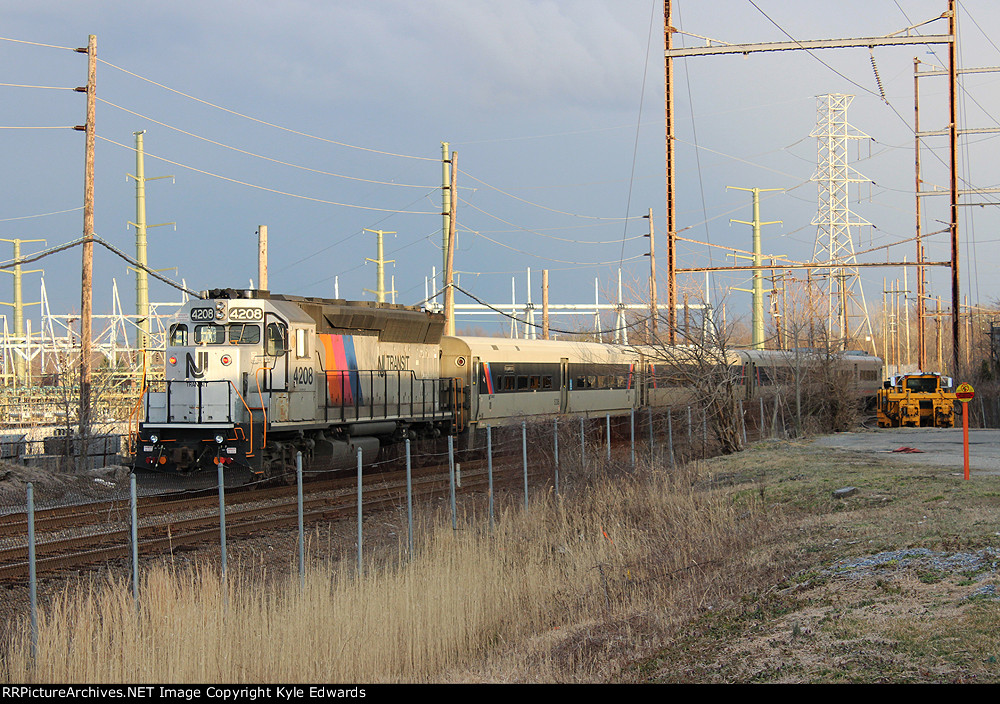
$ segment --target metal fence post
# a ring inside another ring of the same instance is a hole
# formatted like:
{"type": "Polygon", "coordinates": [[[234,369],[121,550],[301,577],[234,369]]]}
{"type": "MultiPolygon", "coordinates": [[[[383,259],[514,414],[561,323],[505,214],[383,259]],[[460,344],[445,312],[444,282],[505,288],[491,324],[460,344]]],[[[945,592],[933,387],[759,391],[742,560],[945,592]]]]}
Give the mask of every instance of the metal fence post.
{"type": "Polygon", "coordinates": [[[740,417],[741,423],[743,443],[745,448],[747,444],[747,437],[745,417],[743,401],[744,400],[740,399],[739,404],[740,417]]]}
{"type": "Polygon", "coordinates": [[[688,422],[687,426],[689,446],[693,445],[692,426],[692,413],[690,405],[687,408],[687,418],[688,422]]]}
{"type": "Polygon", "coordinates": [[[668,439],[670,463],[672,468],[676,467],[673,438],[672,425],[672,408],[668,408],[668,439]]]}
{"type": "Polygon", "coordinates": [[[653,420],[653,410],[651,405],[648,410],[648,416],[647,414],[648,422],[649,439],[650,451],[650,459],[652,463],[655,451],[654,439],[653,420]]]}
{"type": "Polygon", "coordinates": [[[703,432],[702,455],[703,459],[707,456],[707,415],[708,409],[707,407],[703,409],[703,432]]]}
{"type": "Polygon", "coordinates": [[[225,520],[225,498],[224,481],[223,464],[218,461],[217,466],[219,503],[220,509],[220,533],[221,565],[222,575],[225,576],[227,571],[226,523],[225,520]]]}
{"type": "Polygon", "coordinates": [[[523,470],[524,498],[524,506],[526,510],[528,507],[528,473],[527,452],[526,429],[526,422],[522,420],[522,448],[523,470]]]}
{"type": "Polygon", "coordinates": [[[765,420],[764,401],[762,396],[759,397],[760,411],[760,439],[763,440],[765,436],[765,420]]]}
{"type": "Polygon", "coordinates": [[[31,641],[31,657],[33,661],[37,656],[38,646],[37,592],[35,543],[33,483],[27,483],[27,517],[28,539],[29,585],[31,641]]]}
{"type": "Polygon", "coordinates": [[[635,436],[635,410],[633,407],[630,411],[630,427],[631,449],[631,461],[632,469],[634,470],[636,466],[635,436]]]}
{"type": "Polygon", "coordinates": [[[132,578],[132,584],[133,598],[137,611],[139,606],[139,574],[138,551],[138,531],[137,508],[137,492],[136,477],[134,473],[130,473],[130,520],[132,578]]]}
{"type": "Polygon", "coordinates": [[[488,467],[489,523],[491,532],[493,531],[494,525],[494,502],[493,479],[493,465],[491,425],[487,425],[487,445],[488,467]]]}
{"type": "Polygon", "coordinates": [[[413,556],[414,546],[413,523],[412,488],[412,475],[411,452],[410,440],[408,437],[405,441],[406,467],[407,501],[408,533],[408,549],[410,560],[413,556]]]}
{"type": "Polygon", "coordinates": [[[606,414],[606,457],[609,463],[611,459],[611,433],[610,414],[606,414]]]}
{"type": "Polygon", "coordinates": [[[300,586],[304,588],[305,561],[304,552],[304,517],[303,494],[303,476],[302,451],[296,452],[297,496],[298,529],[299,541],[298,551],[299,565],[300,586]]]}
{"type": "Polygon", "coordinates": [[[450,504],[453,530],[457,530],[456,485],[455,487],[456,478],[455,471],[454,448],[453,436],[449,435],[448,440],[449,472],[450,504]]]}
{"type": "Polygon", "coordinates": [[[580,417],[580,433],[581,455],[581,467],[585,467],[586,463],[585,450],[585,441],[584,422],[584,418],[580,417]]]}
{"type": "Polygon", "coordinates": [[[362,448],[359,446],[357,452],[357,571],[360,578],[363,574],[363,532],[362,528],[363,518],[362,508],[363,488],[362,468],[363,464],[362,448]]]}
{"type": "Polygon", "coordinates": [[[554,421],[554,468],[555,492],[557,498],[559,495],[559,459],[558,436],[558,417],[554,421]]]}

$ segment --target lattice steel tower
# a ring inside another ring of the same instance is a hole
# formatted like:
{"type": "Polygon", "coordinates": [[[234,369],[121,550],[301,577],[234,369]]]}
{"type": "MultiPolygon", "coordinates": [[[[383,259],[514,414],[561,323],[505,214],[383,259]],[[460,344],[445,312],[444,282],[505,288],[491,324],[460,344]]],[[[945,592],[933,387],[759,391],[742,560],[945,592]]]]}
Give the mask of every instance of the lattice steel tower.
{"type": "Polygon", "coordinates": [[[849,186],[853,183],[868,183],[868,179],[848,165],[848,140],[870,139],[847,122],[847,109],[855,96],[842,94],[828,94],[817,97],[817,125],[810,135],[818,140],[818,169],[811,179],[818,183],[818,212],[812,223],[818,227],[813,256],[813,262],[831,262],[831,267],[816,269],[820,281],[818,285],[828,299],[826,328],[831,345],[846,350],[859,330],[865,336],[873,354],[876,350],[862,286],[856,261],[852,229],[872,225],[851,211],[849,204],[849,186]]]}

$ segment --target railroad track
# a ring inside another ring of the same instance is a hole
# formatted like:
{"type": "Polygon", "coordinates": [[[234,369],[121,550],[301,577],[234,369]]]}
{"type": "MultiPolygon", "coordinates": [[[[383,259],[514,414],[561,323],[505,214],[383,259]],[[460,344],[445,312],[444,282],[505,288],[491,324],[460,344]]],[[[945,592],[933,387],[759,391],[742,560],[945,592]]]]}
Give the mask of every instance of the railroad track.
{"type": "MultiPolygon", "coordinates": [[[[37,574],[50,574],[99,564],[130,556],[130,506],[126,499],[35,512],[37,574]]],[[[168,554],[176,548],[218,542],[220,533],[217,493],[211,495],[173,499],[142,497],[139,502],[138,552],[142,555],[168,554]]],[[[226,491],[226,538],[260,534],[264,531],[298,526],[297,488],[291,485],[246,492],[226,491]]],[[[306,524],[353,517],[357,512],[356,478],[343,477],[304,484],[303,514],[306,524]]],[[[28,576],[26,515],[20,513],[0,517],[0,536],[7,542],[16,541],[20,544],[0,550],[0,581],[19,581],[28,576]]],[[[364,476],[362,510],[367,513],[404,506],[406,498],[405,470],[364,476]]],[[[427,467],[412,471],[413,498],[423,500],[449,495],[448,467],[427,467]]],[[[462,464],[460,493],[486,490],[488,480],[485,460],[476,460],[462,464]]],[[[522,466],[513,460],[494,462],[494,488],[517,487],[522,480],[522,466]]],[[[529,481],[549,476],[547,469],[529,472],[529,481]]]]}

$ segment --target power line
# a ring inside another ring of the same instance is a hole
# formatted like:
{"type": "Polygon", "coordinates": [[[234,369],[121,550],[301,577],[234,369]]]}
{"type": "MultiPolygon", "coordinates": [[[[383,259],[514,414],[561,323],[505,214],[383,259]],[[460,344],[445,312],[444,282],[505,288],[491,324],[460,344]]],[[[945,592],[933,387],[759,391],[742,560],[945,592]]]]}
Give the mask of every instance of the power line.
{"type": "Polygon", "coordinates": [[[354,145],[339,141],[321,137],[283,126],[230,109],[170,87],[146,77],[128,70],[102,59],[97,59],[103,64],[146,82],[212,108],[270,127],[300,136],[352,149],[389,156],[428,161],[438,161],[434,158],[403,154],[354,145]]]}
{"type": "MultiPolygon", "coordinates": [[[[428,215],[439,215],[439,212],[423,211],[405,211],[387,208],[383,208],[338,202],[279,190],[220,175],[159,156],[145,151],[145,155],[188,170],[222,180],[260,190],[286,196],[320,203],[358,209],[399,214],[428,215]]],[[[99,139],[134,152],[134,147],[122,144],[116,141],[98,135],[99,139]]]]}
{"type": "Polygon", "coordinates": [[[295,164],[232,146],[179,128],[115,104],[98,97],[99,101],[108,105],[164,127],[205,142],[250,156],[286,166],[318,174],[379,185],[384,185],[426,189],[431,187],[426,185],[397,183],[344,175],[295,164]]]}

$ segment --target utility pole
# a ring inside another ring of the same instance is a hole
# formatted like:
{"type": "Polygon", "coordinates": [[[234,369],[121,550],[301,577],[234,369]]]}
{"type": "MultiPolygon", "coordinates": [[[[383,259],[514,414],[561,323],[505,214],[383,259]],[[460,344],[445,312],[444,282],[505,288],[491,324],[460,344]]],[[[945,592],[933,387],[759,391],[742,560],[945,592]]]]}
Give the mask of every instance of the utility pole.
{"type": "Polygon", "coordinates": [[[936,331],[937,368],[940,373],[944,373],[942,347],[941,324],[941,319],[942,315],[941,310],[941,298],[939,295],[936,299],[935,325],[936,331]]]}
{"type": "Polygon", "coordinates": [[[675,183],[675,130],[673,110],[673,74],[672,35],[676,30],[672,25],[672,0],[664,0],[665,91],[666,190],[667,263],[668,273],[668,342],[672,345],[676,344],[676,306],[677,302],[676,279],[676,238],[675,183]]]}
{"type": "Polygon", "coordinates": [[[915,192],[916,238],[917,276],[917,346],[918,368],[922,371],[926,371],[925,310],[924,306],[925,286],[925,276],[923,263],[922,229],[922,204],[920,196],[922,181],[920,146],[919,99],[919,58],[914,57],[914,116],[915,152],[915,192]]]}
{"type": "Polygon", "coordinates": [[[268,229],[266,225],[260,225],[257,232],[258,238],[258,283],[257,288],[260,290],[268,290],[268,229]]]}
{"type": "Polygon", "coordinates": [[[387,263],[394,263],[395,260],[384,260],[383,237],[384,234],[397,234],[391,231],[373,230],[365,227],[364,232],[371,232],[377,234],[377,259],[366,258],[366,261],[376,263],[377,269],[377,290],[365,289],[365,290],[375,294],[377,302],[384,303],[386,294],[384,278],[384,265],[387,263]]]}
{"type": "Polygon", "coordinates": [[[93,282],[94,191],[94,175],[96,100],[96,35],[89,35],[87,47],[75,51],[88,54],[88,81],[86,87],[76,89],[87,94],[87,120],[82,129],[85,133],[85,166],[81,293],[81,325],[80,388],[78,422],[81,439],[81,455],[85,464],[87,455],[90,418],[92,327],[93,282]]]}
{"type": "MultiPolygon", "coordinates": [[[[445,301],[446,335],[455,335],[455,329],[454,286],[453,288],[454,270],[455,236],[457,209],[457,198],[449,198],[450,209],[448,219],[447,245],[445,261],[445,301]]],[[[456,174],[457,152],[452,152],[450,162],[450,181],[448,191],[454,194],[456,186],[456,174]]]]}
{"type": "Polygon", "coordinates": [[[960,319],[960,269],[957,166],[957,18],[957,0],[949,0],[948,13],[949,35],[955,39],[948,45],[949,61],[949,134],[951,222],[952,303],[953,374],[958,374],[962,341],[960,319]]]}
{"type": "MultiPolygon", "coordinates": [[[[949,0],[949,11],[943,15],[949,18],[949,32],[945,35],[917,35],[910,32],[897,32],[890,36],[837,39],[800,40],[742,44],[725,43],[703,37],[708,40],[700,46],[672,49],[671,34],[677,30],[671,26],[670,0],[664,0],[665,71],[666,140],[667,144],[668,260],[671,264],[674,252],[672,235],[674,230],[672,209],[674,184],[672,151],[674,142],[674,130],[672,108],[672,58],[730,54],[747,55],[758,52],[791,51],[843,48],[872,48],[876,46],[897,46],[911,44],[926,45],[948,43],[952,67],[950,88],[952,109],[951,130],[953,137],[955,128],[954,109],[954,76],[956,49],[955,0],[949,0]]],[[[956,308],[958,303],[957,276],[957,212],[955,205],[955,172],[952,168],[952,233],[953,259],[956,263],[953,269],[953,292],[956,308]]],[[[844,283],[845,277],[836,275],[831,267],[830,276],[831,284],[835,277],[844,283]]],[[[845,315],[841,323],[847,333],[847,319],[845,315]]],[[[838,259],[838,254],[831,252],[830,260],[838,259]]],[[[851,268],[859,265],[852,261],[851,268]]],[[[671,265],[671,274],[676,272],[671,265]]],[[[871,327],[868,321],[868,329],[871,334],[871,327]]]]}
{"type": "Polygon", "coordinates": [[[443,264],[442,271],[447,271],[447,261],[451,228],[452,204],[452,163],[449,159],[450,154],[449,150],[450,146],[448,142],[442,142],[442,214],[443,218],[442,225],[442,250],[443,264]]]}
{"type": "Polygon", "coordinates": [[[549,297],[549,270],[544,268],[542,272],[543,308],[543,339],[547,340],[550,339],[549,297]]]}
{"type": "Polygon", "coordinates": [[[20,244],[30,242],[47,242],[43,239],[28,240],[16,239],[0,239],[0,241],[13,243],[13,250],[15,265],[12,274],[14,278],[13,303],[4,305],[12,305],[14,313],[14,335],[18,345],[22,345],[26,354],[14,353],[15,379],[17,385],[24,385],[27,377],[26,368],[28,341],[25,334],[24,315],[24,305],[38,305],[38,303],[23,304],[22,287],[22,274],[40,273],[44,270],[34,270],[24,271],[20,262],[21,256],[20,244]]]}
{"type": "Polygon", "coordinates": [[[148,347],[150,332],[150,317],[148,283],[147,232],[148,228],[176,224],[174,223],[162,223],[150,226],[146,222],[145,182],[151,180],[156,180],[174,177],[168,176],[146,178],[144,171],[144,146],[143,139],[144,131],[133,132],[135,139],[136,163],[136,174],[127,174],[136,182],[136,222],[129,222],[136,230],[136,260],[140,266],[136,270],[136,312],[138,319],[139,333],[137,337],[137,346],[144,354],[148,347]]]}
{"type": "Polygon", "coordinates": [[[646,236],[650,239],[648,256],[650,257],[650,296],[651,318],[651,338],[655,342],[658,332],[658,320],[657,289],[655,255],[654,226],[651,207],[645,217],[649,220],[649,232],[646,236]]]}
{"type": "Polygon", "coordinates": [[[743,188],[739,187],[727,186],[727,189],[731,189],[751,192],[753,196],[753,221],[751,222],[731,219],[731,222],[753,226],[753,264],[754,268],[753,281],[752,334],[752,349],[764,350],[764,309],[762,280],[763,276],[761,268],[762,264],[761,254],[760,229],[762,225],[781,224],[782,221],[760,222],[759,195],[761,191],[779,191],[784,189],[743,188]]]}

